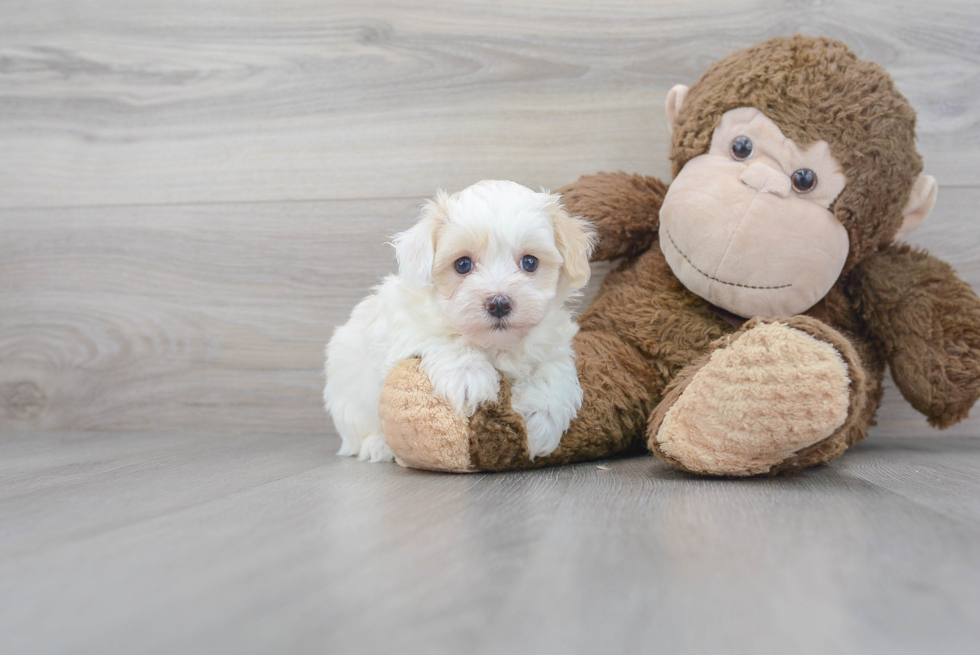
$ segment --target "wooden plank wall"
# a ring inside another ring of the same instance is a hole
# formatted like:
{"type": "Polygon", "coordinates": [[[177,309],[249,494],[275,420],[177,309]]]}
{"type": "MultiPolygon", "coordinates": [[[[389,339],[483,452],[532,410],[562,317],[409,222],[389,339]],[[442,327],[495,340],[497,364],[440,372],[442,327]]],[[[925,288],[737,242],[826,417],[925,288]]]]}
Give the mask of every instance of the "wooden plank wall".
{"type": "MultiPolygon", "coordinates": [[[[436,1],[172,0],[167,2],[2,0],[0,9],[0,429],[147,430],[191,428],[216,431],[331,432],[320,403],[322,345],[358,299],[394,264],[385,237],[411,223],[420,201],[439,187],[455,190],[483,178],[505,178],[552,189],[598,169],[636,171],[668,178],[668,136],[661,104],[674,83],[692,83],[710,63],[738,48],[769,37],[798,32],[836,37],[888,68],[919,112],[919,149],[942,187],[937,210],[911,240],[953,263],[975,287],[980,287],[980,10],[974,2],[729,2],[533,1],[490,3],[436,1]]],[[[879,417],[879,434],[920,435],[932,432],[891,388],[879,417]]],[[[952,429],[954,434],[978,434],[980,417],[952,429]]]]}

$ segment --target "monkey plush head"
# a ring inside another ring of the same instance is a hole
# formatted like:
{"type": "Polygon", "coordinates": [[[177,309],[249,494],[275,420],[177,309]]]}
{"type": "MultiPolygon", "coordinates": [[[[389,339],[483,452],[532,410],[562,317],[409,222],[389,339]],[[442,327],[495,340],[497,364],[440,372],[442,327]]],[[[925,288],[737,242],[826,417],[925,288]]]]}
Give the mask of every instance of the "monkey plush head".
{"type": "Polygon", "coordinates": [[[740,316],[785,316],[803,313],[822,299],[841,277],[862,260],[918,225],[930,212],[936,197],[935,179],[922,173],[922,161],[915,148],[915,113],[884,70],[874,63],[859,60],[843,43],[827,39],[797,36],[770,40],[735,53],[715,63],[693,87],[675,86],[667,96],[667,113],[672,132],[673,180],[660,211],[660,244],[670,268],[686,287],[714,304],[740,316]]]}

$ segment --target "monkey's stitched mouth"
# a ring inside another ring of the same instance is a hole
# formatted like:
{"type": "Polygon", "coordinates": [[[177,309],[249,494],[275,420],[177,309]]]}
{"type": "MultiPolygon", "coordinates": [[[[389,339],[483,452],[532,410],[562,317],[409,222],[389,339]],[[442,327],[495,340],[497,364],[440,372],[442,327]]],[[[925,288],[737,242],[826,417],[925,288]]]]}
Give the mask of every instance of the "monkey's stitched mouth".
{"type": "Polygon", "coordinates": [[[719,279],[706,273],[694,264],[691,260],[678,246],[671,235],[668,229],[664,228],[670,242],[677,251],[692,268],[697,272],[708,279],[723,284],[743,288],[762,290],[771,290],[787,288],[792,286],[792,284],[788,284],[773,286],[757,286],[731,282],[719,279]]]}

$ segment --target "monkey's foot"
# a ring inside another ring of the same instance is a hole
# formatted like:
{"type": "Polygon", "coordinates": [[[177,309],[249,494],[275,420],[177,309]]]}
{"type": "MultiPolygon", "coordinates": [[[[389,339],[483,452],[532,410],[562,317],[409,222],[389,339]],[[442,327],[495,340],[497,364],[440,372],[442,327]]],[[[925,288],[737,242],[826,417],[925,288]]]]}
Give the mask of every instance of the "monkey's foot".
{"type": "Polygon", "coordinates": [[[472,471],[469,452],[469,425],[448,406],[433,394],[433,386],[427,375],[421,370],[419,358],[406,359],[396,365],[387,378],[381,394],[379,411],[383,434],[397,461],[402,466],[422,469],[459,472],[472,471]]]}
{"type": "Polygon", "coordinates": [[[451,472],[497,471],[548,465],[548,458],[539,458],[535,464],[530,461],[523,418],[511,408],[511,386],[503,379],[497,401],[483,403],[468,421],[460,418],[450,407],[434,395],[431,381],[421,369],[419,358],[411,358],[398,363],[389,375],[382,390],[379,408],[382,430],[397,462],[404,467],[451,472]]]}
{"type": "Polygon", "coordinates": [[[834,458],[846,449],[845,422],[858,411],[857,400],[863,400],[864,372],[850,343],[834,329],[811,317],[799,316],[783,319],[752,319],[740,331],[715,342],[713,351],[683,370],[668,387],[662,401],[651,416],[648,430],[649,448],[662,459],[683,470],[710,475],[745,476],[781,472],[834,458]]]}

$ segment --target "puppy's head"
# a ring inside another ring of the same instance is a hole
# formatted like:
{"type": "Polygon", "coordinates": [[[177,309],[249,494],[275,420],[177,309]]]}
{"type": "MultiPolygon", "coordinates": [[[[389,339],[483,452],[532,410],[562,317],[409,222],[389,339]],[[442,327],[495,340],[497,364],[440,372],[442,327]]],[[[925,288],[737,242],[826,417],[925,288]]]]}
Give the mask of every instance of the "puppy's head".
{"type": "Polygon", "coordinates": [[[512,344],[541,322],[551,306],[565,302],[572,292],[588,283],[590,272],[588,260],[595,241],[595,233],[587,221],[569,216],[556,195],[535,192],[516,183],[505,181],[483,181],[451,196],[441,192],[425,206],[417,224],[394,239],[401,278],[416,288],[430,288],[449,323],[477,344],[487,347],[512,344]]]}

